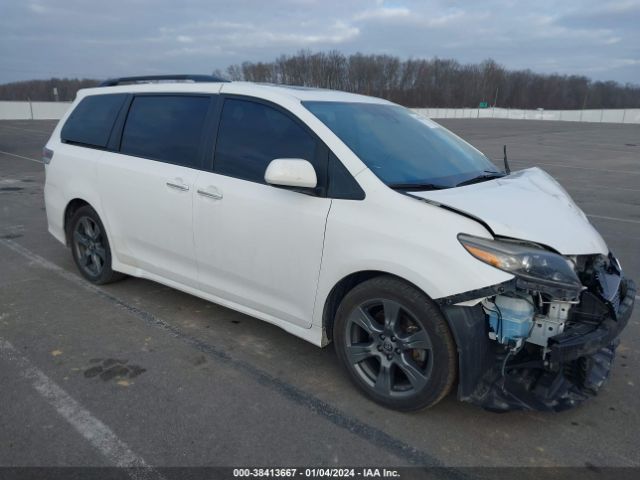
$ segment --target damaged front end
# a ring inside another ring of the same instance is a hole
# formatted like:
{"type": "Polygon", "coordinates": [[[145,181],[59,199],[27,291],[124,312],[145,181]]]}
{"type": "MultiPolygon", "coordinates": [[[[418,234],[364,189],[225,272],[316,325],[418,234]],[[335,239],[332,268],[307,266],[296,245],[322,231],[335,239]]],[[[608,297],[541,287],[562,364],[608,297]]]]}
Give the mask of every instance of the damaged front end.
{"type": "Polygon", "coordinates": [[[466,236],[460,240],[471,254],[495,267],[514,273],[515,279],[499,285],[438,300],[452,328],[459,350],[460,373],[458,395],[461,400],[468,401],[493,411],[524,410],[561,411],[575,406],[596,394],[608,378],[613,362],[620,332],[625,328],[633,308],[637,288],[632,281],[623,277],[620,265],[613,255],[584,255],[568,257],[545,251],[539,246],[508,241],[494,242],[466,236]],[[561,262],[565,262],[572,269],[570,273],[561,262]]]}

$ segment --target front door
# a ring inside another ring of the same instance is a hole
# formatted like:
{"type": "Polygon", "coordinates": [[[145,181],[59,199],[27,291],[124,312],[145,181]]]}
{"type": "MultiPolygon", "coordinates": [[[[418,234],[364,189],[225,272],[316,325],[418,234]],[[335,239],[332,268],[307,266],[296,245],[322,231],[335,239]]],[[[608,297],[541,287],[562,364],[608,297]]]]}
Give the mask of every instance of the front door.
{"type": "Polygon", "coordinates": [[[332,200],[312,192],[301,192],[267,185],[264,181],[264,173],[270,161],[276,158],[301,158],[314,162],[317,171],[318,144],[314,136],[298,121],[276,107],[252,100],[230,97],[225,99],[221,113],[214,159],[214,172],[202,172],[196,182],[194,201],[194,224],[195,246],[202,289],[233,302],[304,327],[310,328],[322,255],[325,225],[332,200]]]}

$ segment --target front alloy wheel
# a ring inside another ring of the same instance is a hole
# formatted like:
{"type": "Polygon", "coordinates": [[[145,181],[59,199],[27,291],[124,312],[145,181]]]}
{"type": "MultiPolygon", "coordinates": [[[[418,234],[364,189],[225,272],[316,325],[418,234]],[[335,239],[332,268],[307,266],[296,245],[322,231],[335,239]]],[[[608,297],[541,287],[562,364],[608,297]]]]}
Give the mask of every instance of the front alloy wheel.
{"type": "Polygon", "coordinates": [[[347,322],[346,353],[351,363],[361,379],[382,395],[390,397],[406,397],[421,391],[428,382],[433,366],[430,335],[413,316],[396,301],[385,299],[373,299],[360,305],[350,313],[347,322]]]}
{"type": "Polygon", "coordinates": [[[438,307],[421,291],[397,278],[389,276],[380,276],[362,283],[348,293],[339,306],[334,326],[334,340],[337,354],[356,385],[378,403],[399,410],[416,410],[434,405],[448,393],[456,376],[456,349],[448,326],[438,307]]]}

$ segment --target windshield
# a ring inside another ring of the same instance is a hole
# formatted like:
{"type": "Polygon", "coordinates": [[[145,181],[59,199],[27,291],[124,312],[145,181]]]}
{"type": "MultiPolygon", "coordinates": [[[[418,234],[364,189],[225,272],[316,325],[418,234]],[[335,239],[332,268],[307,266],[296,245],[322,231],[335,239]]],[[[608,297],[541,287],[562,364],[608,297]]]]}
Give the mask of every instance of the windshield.
{"type": "Polygon", "coordinates": [[[329,128],[388,186],[400,188],[418,188],[422,185],[426,189],[449,188],[473,179],[497,176],[501,174],[485,155],[440,125],[401,106],[384,104],[308,101],[302,104],[329,128]]]}

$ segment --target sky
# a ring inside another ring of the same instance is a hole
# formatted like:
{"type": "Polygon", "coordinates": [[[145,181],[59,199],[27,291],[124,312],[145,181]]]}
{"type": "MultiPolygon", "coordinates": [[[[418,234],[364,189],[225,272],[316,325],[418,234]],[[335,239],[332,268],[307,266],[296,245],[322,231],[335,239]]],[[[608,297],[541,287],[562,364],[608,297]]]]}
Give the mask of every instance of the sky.
{"type": "Polygon", "coordinates": [[[169,73],[206,73],[245,61],[269,61],[282,54],[293,54],[302,49],[317,51],[339,50],[344,53],[390,54],[404,58],[453,58],[462,63],[478,63],[490,57],[510,69],[528,69],[543,73],[580,74],[595,79],[640,84],[640,0],[533,0],[527,1],[505,0],[392,0],[263,0],[125,0],[92,1],[88,0],[0,0],[0,83],[37,78],[66,77],[103,78],[121,76],[169,73]]]}

